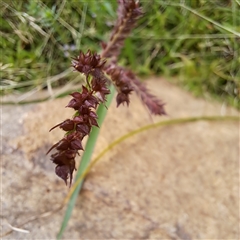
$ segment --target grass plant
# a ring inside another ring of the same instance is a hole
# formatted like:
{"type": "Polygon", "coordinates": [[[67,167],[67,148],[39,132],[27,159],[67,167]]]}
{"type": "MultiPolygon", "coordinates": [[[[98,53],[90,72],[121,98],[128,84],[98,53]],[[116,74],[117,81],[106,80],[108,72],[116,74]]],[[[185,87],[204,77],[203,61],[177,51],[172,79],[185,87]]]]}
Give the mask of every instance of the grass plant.
{"type": "MultiPolygon", "coordinates": [[[[210,121],[223,120],[218,117],[210,117],[179,119],[153,124],[132,132],[115,141],[101,153],[99,157],[90,164],[92,154],[99,131],[95,126],[101,126],[113,96],[113,86],[110,93],[105,88],[107,83],[110,78],[118,93],[117,98],[117,104],[129,103],[129,95],[131,91],[135,90],[151,113],[160,115],[164,114],[163,104],[150,94],[133,73],[144,76],[153,75],[163,75],[197,95],[211,97],[239,108],[240,58],[240,5],[238,0],[208,1],[203,0],[189,1],[172,1],[150,0],[141,2],[144,14],[137,27],[133,29],[134,24],[129,23],[124,26],[124,21],[114,24],[117,17],[121,19],[121,7],[116,11],[117,5],[115,1],[86,1],[68,1],[64,0],[60,2],[47,0],[21,1],[14,0],[10,2],[5,0],[0,3],[2,28],[0,36],[0,46],[3,52],[0,65],[2,73],[1,86],[2,94],[21,92],[23,94],[46,88],[50,94],[54,88],[68,85],[72,82],[82,82],[82,78],[68,69],[70,58],[81,51],[78,57],[73,60],[73,67],[78,71],[86,75],[87,87],[80,93],[75,92],[68,106],[77,111],[73,117],[55,126],[63,129],[66,133],[64,137],[49,150],[56,149],[57,153],[52,154],[51,159],[56,165],[56,174],[66,182],[70,177],[70,186],[72,181],[72,175],[75,168],[75,158],[79,150],[83,150],[81,141],[86,135],[90,134],[76,177],[76,181],[67,198],[67,207],[61,228],[57,237],[61,238],[69,220],[84,177],[92,165],[96,163],[105,152],[129,137],[146,130],[160,126],[204,120],[210,121]],[[100,41],[102,45],[102,56],[94,54],[101,50],[100,41]],[[100,58],[106,58],[111,59],[104,67],[105,61],[100,58]],[[124,65],[135,71],[126,71],[124,65]],[[107,72],[108,77],[103,76],[102,71],[107,72]],[[96,101],[96,93],[102,95],[96,101]],[[108,34],[113,27],[112,35],[108,34]],[[97,111],[91,111],[96,109],[99,104],[97,111]]],[[[225,117],[224,120],[237,120],[235,117],[225,117]]]]}

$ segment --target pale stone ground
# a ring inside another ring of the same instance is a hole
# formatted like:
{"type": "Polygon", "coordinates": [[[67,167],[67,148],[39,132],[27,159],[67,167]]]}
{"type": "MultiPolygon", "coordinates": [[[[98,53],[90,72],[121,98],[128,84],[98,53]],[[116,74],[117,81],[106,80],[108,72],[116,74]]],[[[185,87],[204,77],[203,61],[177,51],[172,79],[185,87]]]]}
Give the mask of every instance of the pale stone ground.
{"type": "MultiPolygon", "coordinates": [[[[100,160],[88,176],[83,187],[67,229],[64,235],[64,239],[218,239],[239,239],[239,123],[230,121],[226,122],[214,122],[201,121],[197,122],[153,129],[130,138],[113,149],[100,160]]],[[[59,128],[50,133],[48,131],[51,127],[72,115],[73,110],[64,108],[71,97],[30,105],[2,106],[2,121],[1,132],[2,136],[1,175],[1,213],[2,223],[1,236],[10,230],[8,223],[15,227],[20,226],[25,221],[57,207],[61,204],[68,190],[62,181],[54,174],[54,166],[45,154],[48,148],[62,137],[63,133],[59,128]]],[[[166,102],[167,117],[154,117],[150,118],[146,110],[136,96],[132,96],[129,108],[122,106],[117,109],[114,102],[110,108],[95,149],[94,156],[115,139],[132,130],[153,122],[182,117],[224,115],[240,115],[236,110],[222,106],[221,104],[195,98],[190,94],[169,83],[162,79],[153,78],[147,82],[150,90],[166,102]]],[[[30,233],[11,232],[2,239],[55,239],[63,217],[65,209],[46,217],[38,219],[20,227],[30,231],[30,233]]]]}

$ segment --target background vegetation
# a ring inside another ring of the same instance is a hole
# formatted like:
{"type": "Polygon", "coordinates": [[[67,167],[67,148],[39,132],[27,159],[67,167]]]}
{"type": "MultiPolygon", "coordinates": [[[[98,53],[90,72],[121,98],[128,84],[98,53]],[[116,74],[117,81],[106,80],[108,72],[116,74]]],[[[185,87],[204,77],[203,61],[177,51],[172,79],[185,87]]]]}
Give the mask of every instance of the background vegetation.
{"type": "MultiPolygon", "coordinates": [[[[156,75],[164,76],[189,90],[198,96],[210,96],[239,108],[240,58],[240,0],[148,0],[141,1],[145,15],[139,20],[139,24],[126,42],[120,59],[120,63],[131,68],[138,74],[143,76],[156,75]]],[[[70,68],[71,57],[77,56],[80,49],[84,51],[90,49],[94,51],[100,51],[100,42],[107,40],[116,18],[116,1],[78,0],[29,0],[25,1],[13,0],[3,0],[0,4],[0,13],[1,25],[0,36],[1,58],[0,64],[1,72],[1,86],[3,94],[15,92],[28,92],[37,89],[48,88],[50,94],[52,88],[81,82],[81,77],[70,68]]]]}

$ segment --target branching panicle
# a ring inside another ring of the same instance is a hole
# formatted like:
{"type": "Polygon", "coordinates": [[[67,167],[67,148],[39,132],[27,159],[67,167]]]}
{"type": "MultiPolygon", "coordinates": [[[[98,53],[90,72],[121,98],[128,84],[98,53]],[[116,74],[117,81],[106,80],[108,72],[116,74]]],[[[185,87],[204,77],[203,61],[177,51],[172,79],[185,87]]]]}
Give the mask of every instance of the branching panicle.
{"type": "Polygon", "coordinates": [[[130,100],[130,94],[133,90],[139,95],[143,103],[147,106],[151,113],[161,115],[166,114],[163,107],[165,105],[154,96],[150,94],[146,88],[131,71],[125,69],[117,65],[116,60],[124,43],[125,38],[127,37],[135,25],[137,20],[142,14],[139,4],[133,0],[118,0],[119,5],[117,11],[118,15],[118,19],[111,35],[109,43],[102,43],[103,51],[101,55],[93,53],[89,50],[85,53],[81,52],[76,58],[73,58],[72,65],[75,70],[85,75],[87,84],[82,87],[82,92],[74,92],[71,94],[72,98],[69,102],[66,107],[72,108],[76,111],[73,117],[62,122],[50,129],[50,131],[58,127],[66,132],[64,137],[50,148],[47,154],[55,148],[55,152],[51,156],[52,162],[56,164],[55,173],[67,183],[68,178],[71,185],[76,163],[75,158],[83,148],[82,144],[82,140],[91,132],[92,126],[98,127],[96,109],[100,103],[105,103],[106,97],[110,92],[107,84],[113,83],[118,93],[116,98],[118,106],[125,103],[129,106],[130,100]],[[108,62],[105,58],[111,58],[108,62]]]}

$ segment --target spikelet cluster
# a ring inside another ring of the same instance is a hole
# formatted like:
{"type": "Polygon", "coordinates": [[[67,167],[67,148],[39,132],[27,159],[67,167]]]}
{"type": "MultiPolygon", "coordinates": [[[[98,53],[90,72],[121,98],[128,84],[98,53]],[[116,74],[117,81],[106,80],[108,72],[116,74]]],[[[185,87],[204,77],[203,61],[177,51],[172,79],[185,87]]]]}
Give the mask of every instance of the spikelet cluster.
{"type": "Polygon", "coordinates": [[[138,1],[132,0],[118,0],[118,17],[108,43],[102,43],[102,51],[101,56],[88,50],[86,54],[81,51],[77,58],[73,58],[72,65],[75,70],[85,75],[86,79],[86,85],[82,87],[81,91],[70,94],[72,98],[66,107],[72,108],[76,112],[71,119],[67,119],[53,127],[50,131],[58,127],[66,132],[64,137],[50,148],[48,152],[55,151],[51,156],[51,161],[56,164],[55,173],[67,183],[69,178],[69,185],[71,186],[74,170],[76,170],[76,164],[75,159],[79,152],[83,150],[82,141],[91,131],[93,126],[98,127],[96,109],[100,103],[105,103],[106,99],[106,95],[110,93],[108,85],[113,84],[117,91],[116,101],[118,106],[125,103],[129,106],[130,100],[130,94],[135,91],[144,104],[152,114],[159,115],[165,115],[164,104],[149,92],[145,85],[129,70],[117,65],[117,59],[126,39],[136,24],[138,18],[143,14],[138,1]]]}

